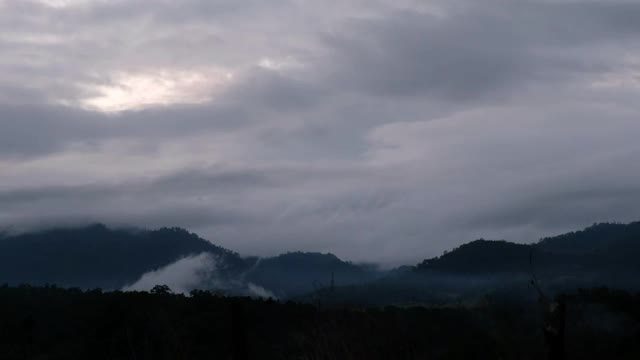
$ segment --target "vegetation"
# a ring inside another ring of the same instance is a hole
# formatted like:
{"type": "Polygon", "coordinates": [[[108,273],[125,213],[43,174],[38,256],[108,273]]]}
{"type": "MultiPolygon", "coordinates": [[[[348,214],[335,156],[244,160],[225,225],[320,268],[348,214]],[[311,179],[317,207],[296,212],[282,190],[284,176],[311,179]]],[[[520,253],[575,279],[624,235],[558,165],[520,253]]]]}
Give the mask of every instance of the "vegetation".
{"type": "Polygon", "coordinates": [[[628,291],[640,290],[640,224],[598,224],[584,230],[542,240],[535,244],[516,244],[503,241],[476,240],[414,266],[405,266],[386,272],[340,260],[332,254],[294,252],[263,259],[242,257],[177,227],[153,231],[109,229],[102,225],[17,235],[0,234],[0,281],[10,284],[0,287],[0,359],[258,359],[543,359],[551,354],[566,354],[568,359],[637,359],[640,354],[640,295],[628,291]],[[97,287],[118,289],[152,270],[164,267],[183,257],[202,253],[214,254],[217,263],[214,280],[202,283],[209,286],[229,278],[231,283],[267,288],[260,294],[276,294],[279,300],[224,296],[241,293],[226,288],[224,292],[213,289],[193,290],[190,295],[174,294],[168,286],[160,284],[146,292],[88,290],[97,287]],[[556,299],[538,303],[539,290],[556,299]],[[539,281],[534,289],[529,283],[533,276],[539,281]]]}
{"type": "Polygon", "coordinates": [[[379,275],[377,271],[347,262],[341,260],[333,254],[291,252],[274,257],[261,260],[247,276],[248,280],[272,291],[280,297],[293,296],[311,292],[320,288],[330,286],[332,274],[336,285],[341,286],[352,284],[361,284],[376,279],[379,275]]]}
{"type": "Polygon", "coordinates": [[[103,225],[97,224],[91,226],[76,228],[55,229],[12,236],[0,236],[0,282],[11,284],[28,283],[32,285],[55,283],[62,286],[69,286],[86,288],[97,287],[108,289],[117,289],[135,281],[146,272],[159,268],[187,255],[208,252],[224,258],[227,262],[238,264],[242,262],[240,256],[230,251],[214,245],[196,235],[179,228],[164,228],[152,231],[123,229],[110,229],[103,225]]]}
{"type": "MultiPolygon", "coordinates": [[[[0,359],[323,359],[546,359],[542,314],[538,304],[507,301],[498,297],[488,297],[477,306],[348,308],[341,306],[319,309],[313,305],[246,298],[228,298],[206,291],[193,291],[190,296],[172,294],[169,288],[159,286],[150,293],[86,291],[53,287],[0,287],[0,359]]],[[[569,359],[637,359],[640,354],[640,313],[640,295],[604,289],[582,290],[567,296],[566,352],[569,359]]]]}

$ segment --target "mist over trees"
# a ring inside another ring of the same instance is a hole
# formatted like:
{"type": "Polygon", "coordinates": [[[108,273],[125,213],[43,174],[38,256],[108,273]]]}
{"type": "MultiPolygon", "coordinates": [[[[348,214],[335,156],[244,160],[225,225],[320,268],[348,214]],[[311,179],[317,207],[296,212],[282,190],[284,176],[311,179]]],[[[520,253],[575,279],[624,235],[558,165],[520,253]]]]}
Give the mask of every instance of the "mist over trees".
{"type": "Polygon", "coordinates": [[[214,357],[241,359],[330,359],[334,358],[401,359],[452,359],[481,358],[526,359],[567,358],[596,359],[602,358],[635,359],[640,353],[637,340],[640,336],[639,289],[640,224],[596,224],[586,229],[526,244],[479,239],[418,263],[384,271],[370,265],[354,264],[330,254],[292,252],[268,258],[244,257],[179,228],[163,228],[158,230],[112,229],[104,225],[46,230],[32,233],[0,234],[0,297],[0,358],[204,359],[214,357]],[[162,281],[196,274],[188,286],[172,288],[162,281]],[[557,304],[562,304],[562,315],[556,315],[557,304]]]}

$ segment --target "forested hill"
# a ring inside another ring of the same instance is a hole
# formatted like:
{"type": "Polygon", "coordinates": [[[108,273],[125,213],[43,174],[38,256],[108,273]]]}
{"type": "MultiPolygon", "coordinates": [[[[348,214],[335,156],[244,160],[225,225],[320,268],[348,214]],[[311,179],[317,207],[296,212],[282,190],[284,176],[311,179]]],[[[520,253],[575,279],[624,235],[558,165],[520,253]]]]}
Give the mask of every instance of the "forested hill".
{"type": "Polygon", "coordinates": [[[498,272],[511,272],[524,270],[522,266],[527,264],[527,260],[531,249],[531,245],[516,244],[505,241],[493,241],[481,239],[463,245],[448,252],[439,257],[425,260],[416,267],[420,270],[430,270],[451,273],[475,273],[498,272]]]}
{"type": "Polygon", "coordinates": [[[640,281],[636,280],[640,274],[640,222],[626,224],[595,224],[581,231],[573,232],[558,236],[545,238],[534,244],[518,244],[502,241],[477,240],[463,245],[438,257],[425,260],[416,266],[416,271],[424,273],[442,273],[480,276],[489,274],[526,273],[538,272],[547,276],[568,279],[572,277],[581,281],[597,281],[603,285],[630,285],[634,287],[640,286],[640,281]]]}
{"type": "Polygon", "coordinates": [[[328,254],[301,252],[291,252],[274,257],[262,259],[247,275],[247,279],[269,289],[278,295],[291,295],[314,291],[318,288],[330,286],[332,280],[336,286],[365,283],[374,279],[379,275],[377,271],[342,260],[332,254],[328,254]]]}
{"type": "MultiPolygon", "coordinates": [[[[213,261],[203,265],[204,276],[199,283],[190,285],[196,287],[221,287],[224,291],[235,292],[241,291],[250,283],[257,285],[280,297],[310,292],[318,287],[329,286],[333,272],[337,285],[356,284],[371,280],[378,275],[376,271],[341,260],[332,254],[293,252],[269,258],[243,257],[236,253],[218,246],[181,228],[162,228],[158,230],[114,229],[98,224],[85,227],[57,229],[11,236],[0,234],[0,284],[18,285],[23,284],[37,285],[52,284],[67,287],[119,289],[136,282],[145,274],[167,267],[181,259],[205,253],[212,255],[213,261]],[[210,271],[209,266],[213,266],[216,270],[210,271]]],[[[194,272],[201,271],[194,267],[194,272]]]]}
{"type": "Polygon", "coordinates": [[[80,228],[55,229],[12,236],[0,234],[0,283],[17,284],[26,283],[35,285],[48,283],[66,286],[89,287],[98,287],[108,289],[116,289],[133,282],[146,272],[156,269],[171,263],[182,257],[203,252],[208,252],[224,258],[229,264],[241,264],[242,260],[239,255],[209,242],[180,228],[162,228],[158,230],[127,230],[110,229],[103,225],[97,224],[80,228]]]}
{"type": "Polygon", "coordinates": [[[581,231],[572,232],[557,236],[542,239],[537,245],[539,249],[552,252],[559,253],[587,254],[597,252],[603,253],[610,252],[621,252],[638,254],[640,251],[640,221],[627,224],[609,223],[595,224],[581,231]]]}
{"type": "MultiPolygon", "coordinates": [[[[166,267],[182,258],[203,253],[210,253],[223,267],[215,271],[216,280],[192,286],[213,286],[221,281],[232,287],[255,284],[281,297],[311,292],[320,287],[330,286],[333,277],[335,286],[362,284],[376,280],[385,275],[374,269],[344,261],[331,254],[293,252],[269,258],[242,257],[181,228],[165,228],[154,230],[110,229],[103,225],[92,225],[87,227],[58,229],[15,235],[0,234],[0,282],[15,285],[25,283],[34,285],[53,284],[70,287],[116,289],[135,282],[148,272],[166,267]]],[[[493,276],[498,275],[503,282],[513,274],[526,277],[534,270],[550,283],[560,279],[563,283],[640,288],[640,223],[625,224],[596,224],[584,230],[544,239],[534,244],[517,244],[504,241],[477,240],[460,246],[438,257],[426,260],[414,267],[404,267],[409,270],[389,273],[385,283],[400,286],[407,271],[415,275],[429,274],[431,289],[434,281],[445,285],[452,279],[493,276]]]]}

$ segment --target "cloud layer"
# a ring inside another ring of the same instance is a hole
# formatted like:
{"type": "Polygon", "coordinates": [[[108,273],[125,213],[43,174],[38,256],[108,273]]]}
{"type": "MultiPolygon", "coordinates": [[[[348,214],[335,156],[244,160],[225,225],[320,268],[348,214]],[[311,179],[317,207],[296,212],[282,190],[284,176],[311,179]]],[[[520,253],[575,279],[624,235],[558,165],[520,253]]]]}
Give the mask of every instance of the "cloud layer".
{"type": "Polygon", "coordinates": [[[640,219],[640,171],[633,166],[638,155],[640,74],[640,4],[620,1],[509,1],[505,0],[363,1],[166,1],[0,0],[0,202],[0,225],[17,228],[92,221],[153,227],[165,225],[185,226],[219,244],[244,253],[266,255],[294,249],[333,252],[344,258],[393,264],[416,261],[478,237],[525,241],[603,221],[627,221],[640,219]]]}

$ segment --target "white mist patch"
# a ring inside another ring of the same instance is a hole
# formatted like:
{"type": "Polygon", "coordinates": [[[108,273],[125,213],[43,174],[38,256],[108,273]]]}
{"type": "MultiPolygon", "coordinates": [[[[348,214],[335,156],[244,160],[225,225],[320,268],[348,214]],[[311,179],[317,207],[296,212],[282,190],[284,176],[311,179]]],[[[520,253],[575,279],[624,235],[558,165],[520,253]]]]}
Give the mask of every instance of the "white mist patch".
{"type": "Polygon", "coordinates": [[[278,297],[270,291],[262,287],[252,283],[248,283],[247,285],[247,289],[248,291],[250,296],[254,296],[262,298],[271,298],[275,299],[278,297]]]}
{"type": "Polygon", "coordinates": [[[135,283],[123,287],[121,291],[148,291],[157,285],[166,285],[175,293],[187,294],[194,289],[209,290],[218,290],[230,295],[237,295],[277,299],[274,293],[263,287],[245,280],[244,277],[248,272],[252,271],[254,267],[234,276],[229,274],[221,274],[220,269],[224,269],[226,264],[223,259],[209,253],[206,252],[182,258],[173,263],[159,269],[145,273],[135,283]]]}
{"type": "Polygon", "coordinates": [[[200,287],[209,279],[215,276],[216,268],[216,261],[212,255],[208,253],[200,253],[202,254],[183,258],[171,264],[157,270],[145,273],[139,280],[132,284],[124,287],[122,291],[147,291],[151,289],[156,285],[168,285],[174,293],[187,293],[192,290],[200,287]]]}

